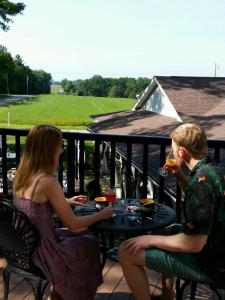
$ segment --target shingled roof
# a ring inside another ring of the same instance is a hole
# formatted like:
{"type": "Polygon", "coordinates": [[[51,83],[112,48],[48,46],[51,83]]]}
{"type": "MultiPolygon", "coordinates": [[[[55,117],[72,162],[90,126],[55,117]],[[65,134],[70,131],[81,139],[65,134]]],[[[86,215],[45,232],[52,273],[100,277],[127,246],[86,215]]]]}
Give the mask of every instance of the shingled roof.
{"type": "MultiPolygon", "coordinates": [[[[174,76],[170,77],[162,76],[155,76],[153,79],[168,97],[180,118],[184,122],[193,122],[202,125],[206,130],[208,138],[217,139],[225,139],[225,77],[180,77],[174,76]]],[[[172,129],[180,123],[174,118],[160,114],[141,110],[144,105],[154,91],[154,89],[147,88],[145,93],[141,96],[138,102],[135,106],[136,111],[129,111],[111,114],[92,116],[98,123],[90,127],[91,131],[102,133],[131,134],[159,135],[168,136],[172,129]]]]}
{"type": "Polygon", "coordinates": [[[177,127],[180,123],[173,118],[164,116],[159,114],[148,111],[124,111],[111,114],[107,114],[91,116],[97,123],[91,126],[90,125],[90,129],[97,133],[119,134],[123,134],[140,135],[138,134],[155,136],[162,135],[169,135],[173,129],[177,127]]]}
{"type": "Polygon", "coordinates": [[[225,138],[225,78],[219,77],[166,77],[158,76],[157,79],[162,88],[169,98],[183,122],[194,122],[203,126],[207,132],[208,138],[221,139],[225,138]]]}

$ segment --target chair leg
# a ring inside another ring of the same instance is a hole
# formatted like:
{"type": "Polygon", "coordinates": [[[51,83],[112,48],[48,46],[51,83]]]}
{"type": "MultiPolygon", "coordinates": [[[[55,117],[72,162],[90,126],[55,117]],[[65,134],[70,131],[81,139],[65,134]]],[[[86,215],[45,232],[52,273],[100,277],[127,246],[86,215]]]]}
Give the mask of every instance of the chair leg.
{"type": "Polygon", "coordinates": [[[182,298],[180,287],[180,278],[177,278],[176,281],[176,300],[181,300],[182,298]]]}
{"type": "Polygon", "coordinates": [[[190,300],[194,300],[195,298],[196,291],[197,287],[197,282],[196,281],[192,281],[191,284],[191,291],[190,300]]]}
{"type": "MultiPolygon", "coordinates": [[[[219,300],[223,300],[222,296],[218,291],[217,289],[210,285],[210,289],[216,294],[219,300]]],[[[213,297],[213,299],[214,299],[214,298],[213,297]]]]}
{"type": "Polygon", "coordinates": [[[8,269],[6,267],[3,271],[3,275],[4,287],[4,300],[8,300],[9,288],[10,275],[10,271],[6,270],[8,269]]]}
{"type": "Polygon", "coordinates": [[[191,280],[185,280],[181,287],[180,286],[180,278],[177,278],[176,283],[176,300],[182,300],[183,294],[186,287],[191,284],[191,280]]]}
{"type": "Polygon", "coordinates": [[[37,280],[36,283],[36,288],[34,289],[35,299],[36,300],[42,300],[43,298],[44,293],[45,289],[47,286],[48,285],[48,281],[46,281],[43,285],[43,280],[37,280]]]}

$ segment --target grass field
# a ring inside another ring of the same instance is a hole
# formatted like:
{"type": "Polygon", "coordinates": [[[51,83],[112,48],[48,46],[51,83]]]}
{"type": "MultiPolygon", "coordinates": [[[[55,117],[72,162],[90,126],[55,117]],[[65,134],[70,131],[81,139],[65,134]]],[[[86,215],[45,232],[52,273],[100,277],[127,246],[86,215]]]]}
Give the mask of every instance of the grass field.
{"type": "Polygon", "coordinates": [[[42,95],[4,106],[0,106],[0,127],[8,127],[8,112],[10,112],[10,128],[29,128],[37,124],[43,123],[57,126],[63,129],[85,129],[86,126],[93,123],[90,117],[90,115],[107,113],[125,110],[129,110],[135,103],[135,99],[115,98],[93,97],[72,96],[54,95],[42,95]]]}

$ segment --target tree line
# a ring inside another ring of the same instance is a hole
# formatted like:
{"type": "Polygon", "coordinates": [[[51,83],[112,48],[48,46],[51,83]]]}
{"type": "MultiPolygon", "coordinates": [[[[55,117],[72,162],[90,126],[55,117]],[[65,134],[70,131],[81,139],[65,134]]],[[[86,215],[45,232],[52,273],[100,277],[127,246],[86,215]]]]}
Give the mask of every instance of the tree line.
{"type": "Polygon", "coordinates": [[[23,60],[20,55],[17,55],[13,58],[11,54],[7,49],[7,48],[0,44],[0,93],[5,94],[45,94],[50,93],[50,87],[52,80],[51,74],[46,72],[42,70],[33,70],[28,66],[24,64],[23,60]]]}
{"type": "MultiPolygon", "coordinates": [[[[50,86],[52,78],[50,74],[42,70],[33,70],[28,66],[25,65],[20,55],[16,55],[15,58],[12,58],[11,54],[4,45],[0,45],[0,93],[4,93],[9,94],[9,93],[24,94],[31,94],[50,93],[50,86]]],[[[17,2],[17,3],[7,0],[0,0],[0,28],[4,31],[9,31],[9,24],[17,14],[21,14],[25,8],[25,4],[22,2],[17,2]]]]}
{"type": "Polygon", "coordinates": [[[80,79],[72,81],[70,80],[64,79],[60,82],[65,94],[73,94],[81,96],[111,97],[118,98],[116,97],[127,98],[137,98],[145,89],[149,84],[151,79],[144,77],[140,77],[136,79],[127,77],[115,78],[104,78],[99,75],[94,75],[92,78],[83,80],[80,79]]]}

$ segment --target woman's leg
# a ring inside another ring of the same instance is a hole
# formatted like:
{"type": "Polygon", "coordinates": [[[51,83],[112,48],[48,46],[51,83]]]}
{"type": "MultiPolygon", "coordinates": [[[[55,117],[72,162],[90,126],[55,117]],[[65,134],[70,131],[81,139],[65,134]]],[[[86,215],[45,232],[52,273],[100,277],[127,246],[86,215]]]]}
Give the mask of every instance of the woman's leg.
{"type": "Polygon", "coordinates": [[[136,300],[149,300],[151,299],[150,294],[148,278],[144,269],[145,263],[145,255],[143,250],[134,255],[130,255],[128,252],[124,251],[120,248],[118,254],[119,263],[120,263],[126,280],[135,297],[136,300]]]}

